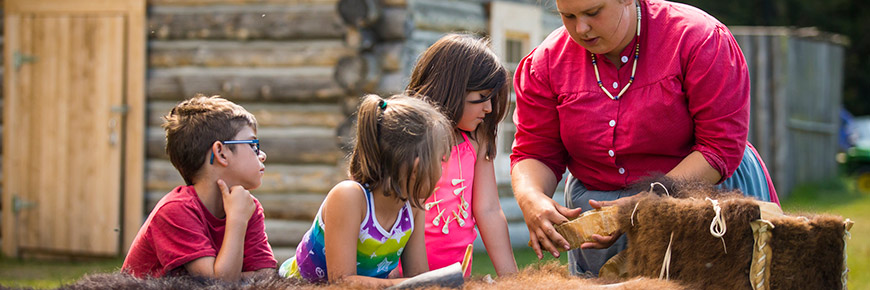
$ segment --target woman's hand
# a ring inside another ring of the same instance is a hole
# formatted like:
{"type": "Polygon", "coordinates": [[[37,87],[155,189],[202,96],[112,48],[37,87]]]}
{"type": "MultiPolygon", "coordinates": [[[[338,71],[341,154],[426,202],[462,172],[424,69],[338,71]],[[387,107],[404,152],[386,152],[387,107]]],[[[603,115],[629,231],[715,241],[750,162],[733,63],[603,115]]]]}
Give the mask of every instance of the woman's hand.
{"type": "Polygon", "coordinates": [[[559,257],[560,247],[564,250],[570,249],[567,241],[554,229],[553,225],[567,222],[569,218],[573,218],[577,216],[581,213],[581,208],[569,209],[556,203],[553,199],[541,194],[538,198],[528,199],[520,203],[521,209],[530,234],[530,243],[539,260],[543,258],[542,249],[548,251],[555,257],[559,257]]]}
{"type": "MultiPolygon", "coordinates": [[[[608,236],[602,236],[597,234],[593,234],[591,238],[595,240],[595,242],[586,242],[580,245],[580,249],[603,249],[608,248],[614,244],[622,234],[621,230],[617,230],[617,231],[608,236]]],[[[603,201],[589,200],[590,206],[594,209],[600,209],[605,206],[611,206],[626,203],[635,196],[629,196],[627,197],[623,197],[616,200],[610,201],[603,201]]]]}
{"type": "Polygon", "coordinates": [[[555,257],[559,257],[559,248],[567,249],[567,241],[553,228],[553,224],[565,222],[570,218],[579,216],[581,209],[570,210],[556,203],[552,198],[557,182],[556,177],[548,167],[536,159],[525,159],[516,163],[511,170],[512,184],[514,195],[521,209],[530,234],[530,245],[539,259],[543,259],[542,249],[548,251],[555,257]]]}

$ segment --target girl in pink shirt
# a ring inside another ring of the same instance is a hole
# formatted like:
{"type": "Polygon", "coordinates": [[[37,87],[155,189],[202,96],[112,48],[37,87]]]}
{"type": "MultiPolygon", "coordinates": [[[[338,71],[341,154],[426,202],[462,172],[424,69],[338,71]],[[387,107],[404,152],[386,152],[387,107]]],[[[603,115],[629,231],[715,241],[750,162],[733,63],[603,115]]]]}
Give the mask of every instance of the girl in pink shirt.
{"type": "MultiPolygon", "coordinates": [[[[476,235],[474,228],[476,224],[488,253],[499,276],[516,273],[517,269],[509,239],[507,223],[499,202],[493,163],[496,152],[495,138],[499,121],[503,119],[507,111],[508,85],[507,72],[496,56],[487,46],[487,42],[469,35],[450,34],[440,39],[423,53],[414,69],[407,89],[416,93],[418,97],[427,98],[437,104],[455,127],[454,144],[449,161],[442,163],[443,173],[434,192],[424,204],[426,210],[425,237],[430,269],[436,269],[462,261],[467,246],[475,241],[476,235]]],[[[471,266],[465,274],[469,275],[471,266]]]]}

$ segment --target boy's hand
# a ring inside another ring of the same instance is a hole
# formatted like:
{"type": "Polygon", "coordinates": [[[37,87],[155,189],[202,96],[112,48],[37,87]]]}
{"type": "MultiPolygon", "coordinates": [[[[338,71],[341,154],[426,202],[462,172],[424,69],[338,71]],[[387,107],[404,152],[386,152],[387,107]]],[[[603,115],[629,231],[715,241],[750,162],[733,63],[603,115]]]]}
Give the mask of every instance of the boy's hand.
{"type": "Polygon", "coordinates": [[[228,221],[231,218],[235,220],[239,219],[247,222],[253,214],[255,207],[252,196],[249,191],[240,185],[235,185],[230,190],[222,179],[218,179],[217,183],[220,190],[225,211],[228,221]]]}

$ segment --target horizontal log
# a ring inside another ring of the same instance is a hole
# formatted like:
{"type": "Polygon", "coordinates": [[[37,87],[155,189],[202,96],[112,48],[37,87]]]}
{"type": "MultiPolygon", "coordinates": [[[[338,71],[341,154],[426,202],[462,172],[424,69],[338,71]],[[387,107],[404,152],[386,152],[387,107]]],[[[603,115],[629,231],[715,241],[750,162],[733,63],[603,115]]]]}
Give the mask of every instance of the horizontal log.
{"type": "Polygon", "coordinates": [[[310,5],[312,4],[335,5],[339,0],[148,0],[147,3],[150,6],[166,6],[170,5],[175,6],[192,6],[215,5],[240,5],[263,4],[297,5],[310,5]]]}
{"type": "Polygon", "coordinates": [[[357,51],[370,51],[375,45],[378,41],[379,36],[377,34],[373,29],[369,28],[359,28],[349,27],[346,29],[345,42],[346,46],[351,48],[357,51]]]}
{"type": "Polygon", "coordinates": [[[367,27],[376,21],[377,21],[380,16],[380,6],[377,0],[340,0],[337,7],[339,14],[346,25],[354,27],[367,27]]]}
{"type": "Polygon", "coordinates": [[[480,33],[485,33],[487,29],[487,15],[483,4],[474,2],[430,0],[416,0],[411,11],[410,19],[414,28],[419,29],[430,30],[442,32],[459,31],[466,31],[480,33]]]}
{"type": "MultiPolygon", "coordinates": [[[[293,193],[300,192],[327,192],[338,182],[347,178],[346,169],[342,166],[316,165],[267,165],[265,174],[262,179],[262,186],[252,191],[255,195],[260,193],[273,192],[293,193]]],[[[149,159],[146,163],[146,190],[167,192],[177,186],[185,184],[180,175],[168,160],[154,159],[149,159]]]]}
{"type": "Polygon", "coordinates": [[[220,95],[235,102],[256,101],[299,102],[322,102],[333,101],[345,95],[345,91],[335,81],[333,75],[334,67],[263,68],[206,68],[184,67],[180,68],[150,69],[147,83],[148,99],[153,100],[169,100],[178,101],[192,97],[199,92],[208,95],[220,95]]]}
{"type": "Polygon", "coordinates": [[[403,92],[405,87],[409,81],[409,77],[406,77],[404,73],[398,72],[394,72],[392,73],[388,73],[383,75],[378,85],[377,91],[379,95],[385,96],[389,96],[395,94],[403,92]]]}
{"type": "Polygon", "coordinates": [[[336,66],[334,77],[340,86],[349,92],[371,91],[375,89],[380,79],[382,71],[380,67],[380,62],[374,54],[370,53],[364,53],[364,54],[342,58],[336,66]]]}
{"type": "Polygon", "coordinates": [[[304,39],[331,39],[342,38],[344,34],[344,26],[337,12],[335,5],[226,5],[204,6],[154,6],[149,9],[148,19],[149,39],[221,39],[244,40],[267,39],[275,40],[304,39]]]}
{"type": "MultiPolygon", "coordinates": [[[[378,21],[373,26],[374,30],[381,40],[387,41],[394,40],[400,40],[405,38],[409,31],[408,27],[409,23],[408,22],[409,13],[406,7],[386,7],[382,9],[382,14],[378,21]]],[[[451,1],[451,3],[457,3],[452,1],[451,1]]]]}
{"type": "MultiPolygon", "coordinates": [[[[405,71],[406,67],[402,59],[405,46],[402,41],[394,41],[388,42],[379,43],[375,46],[374,51],[380,62],[381,69],[385,72],[405,71]]],[[[407,68],[407,71],[410,72],[410,68],[407,68]]]]}
{"type": "Polygon", "coordinates": [[[304,235],[312,225],[313,220],[303,221],[296,221],[280,220],[267,218],[265,221],[265,230],[268,237],[269,244],[272,246],[283,247],[295,247],[302,239],[304,235]]]}
{"type": "MultiPolygon", "coordinates": [[[[237,103],[255,116],[260,128],[275,127],[303,127],[308,126],[332,128],[337,128],[346,117],[342,107],[338,102],[325,103],[318,103],[237,103]]],[[[148,125],[158,128],[164,122],[163,117],[178,103],[173,101],[151,101],[148,105],[148,125]]]]}
{"type": "MultiPolygon", "coordinates": [[[[261,148],[267,155],[266,165],[267,169],[273,164],[336,164],[338,160],[344,157],[344,153],[339,148],[335,128],[311,127],[296,128],[259,128],[257,135],[260,140],[261,148]]],[[[163,129],[159,127],[150,127],[147,131],[147,158],[168,159],[165,150],[165,134],[163,129]]]]}
{"type": "Polygon", "coordinates": [[[347,45],[340,39],[332,40],[282,41],[229,41],[175,40],[171,41],[155,40],[149,42],[149,67],[154,68],[189,66],[222,67],[291,67],[314,66],[334,66],[340,58],[356,54],[355,50],[347,45]]]}
{"type": "Polygon", "coordinates": [[[382,7],[403,7],[407,6],[407,0],[380,0],[382,7]]]}
{"type": "MultiPolygon", "coordinates": [[[[297,220],[304,221],[312,221],[325,197],[325,193],[262,193],[254,192],[255,196],[260,202],[264,209],[265,217],[272,219],[297,220]]],[[[150,213],[159,200],[165,196],[170,190],[165,191],[151,191],[146,193],[145,197],[146,213],[150,213]]]]}
{"type": "Polygon", "coordinates": [[[267,218],[273,219],[296,220],[312,221],[318,212],[319,208],[326,196],[325,193],[307,194],[260,194],[256,195],[263,207],[267,218]]]}

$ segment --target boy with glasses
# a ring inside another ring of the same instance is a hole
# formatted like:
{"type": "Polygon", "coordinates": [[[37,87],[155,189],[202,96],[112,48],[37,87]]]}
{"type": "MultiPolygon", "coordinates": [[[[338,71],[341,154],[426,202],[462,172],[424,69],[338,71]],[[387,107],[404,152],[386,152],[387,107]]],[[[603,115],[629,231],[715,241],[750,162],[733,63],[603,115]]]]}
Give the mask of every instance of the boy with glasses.
{"type": "Polygon", "coordinates": [[[159,201],[138,233],[122,266],[122,270],[137,277],[158,277],[176,275],[192,275],[234,281],[260,274],[274,275],[276,262],[264,231],[264,214],[260,203],[247,191],[259,187],[264,173],[265,152],[259,150],[259,141],[256,136],[257,122],[253,115],[240,106],[222,98],[198,95],[177,105],[165,117],[166,153],[187,184],[175,188],[159,201]]]}

